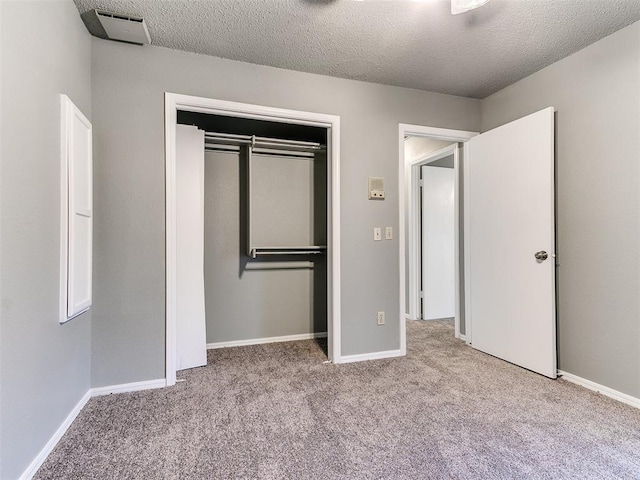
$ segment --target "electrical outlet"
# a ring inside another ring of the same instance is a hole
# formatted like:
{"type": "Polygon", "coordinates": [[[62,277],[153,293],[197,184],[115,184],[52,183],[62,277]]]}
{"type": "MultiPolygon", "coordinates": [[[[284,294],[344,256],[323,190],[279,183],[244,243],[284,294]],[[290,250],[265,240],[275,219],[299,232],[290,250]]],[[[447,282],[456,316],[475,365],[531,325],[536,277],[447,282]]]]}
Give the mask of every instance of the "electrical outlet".
{"type": "Polygon", "coordinates": [[[390,240],[393,239],[393,231],[392,227],[388,226],[389,227],[385,227],[385,238],[386,240],[390,240]]]}
{"type": "Polygon", "coordinates": [[[374,227],[374,241],[381,241],[382,237],[381,234],[381,227],[374,227]]]}
{"type": "Polygon", "coordinates": [[[377,325],[384,325],[385,323],[385,312],[383,311],[379,311],[381,312],[377,312],[377,325]]]}

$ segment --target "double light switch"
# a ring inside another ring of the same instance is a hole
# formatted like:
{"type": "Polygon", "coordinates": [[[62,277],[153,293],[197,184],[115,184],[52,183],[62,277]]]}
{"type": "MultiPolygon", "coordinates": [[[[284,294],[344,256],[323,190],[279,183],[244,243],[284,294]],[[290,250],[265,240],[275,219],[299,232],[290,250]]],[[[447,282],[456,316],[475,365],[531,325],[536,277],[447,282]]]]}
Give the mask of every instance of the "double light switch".
{"type": "MultiPolygon", "coordinates": [[[[380,227],[374,227],[374,241],[381,241],[382,239],[382,228],[380,227]]],[[[393,239],[393,231],[392,227],[388,226],[389,227],[385,227],[385,240],[389,240],[393,239]]]]}

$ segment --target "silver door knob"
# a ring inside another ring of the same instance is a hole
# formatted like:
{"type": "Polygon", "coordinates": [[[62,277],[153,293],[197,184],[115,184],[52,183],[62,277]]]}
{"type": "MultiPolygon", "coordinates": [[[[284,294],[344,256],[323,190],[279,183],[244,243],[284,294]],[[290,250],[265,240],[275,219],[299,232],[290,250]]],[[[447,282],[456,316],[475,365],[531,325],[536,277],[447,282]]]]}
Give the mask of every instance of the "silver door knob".
{"type": "Polygon", "coordinates": [[[544,261],[548,258],[548,255],[546,251],[540,251],[536,253],[535,254],[536,261],[537,260],[541,262],[544,261]]]}

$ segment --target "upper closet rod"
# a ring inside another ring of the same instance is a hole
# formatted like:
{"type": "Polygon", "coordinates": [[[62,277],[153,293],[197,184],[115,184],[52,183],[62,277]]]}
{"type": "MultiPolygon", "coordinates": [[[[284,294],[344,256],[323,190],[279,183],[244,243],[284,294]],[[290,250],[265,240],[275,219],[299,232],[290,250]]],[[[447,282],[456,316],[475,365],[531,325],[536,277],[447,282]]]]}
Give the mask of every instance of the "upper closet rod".
{"type": "Polygon", "coordinates": [[[270,148],[284,150],[307,151],[318,151],[324,148],[319,142],[310,142],[281,139],[243,135],[205,132],[205,143],[214,144],[237,145],[247,144],[259,148],[270,148]]]}
{"type": "MultiPolygon", "coordinates": [[[[285,150],[273,148],[253,148],[252,150],[254,154],[258,155],[267,156],[284,157],[309,159],[313,160],[315,157],[315,152],[309,151],[289,150],[285,150]]],[[[217,144],[209,143],[205,145],[205,151],[223,152],[230,153],[228,152],[239,153],[243,147],[239,145],[217,144]]]]}

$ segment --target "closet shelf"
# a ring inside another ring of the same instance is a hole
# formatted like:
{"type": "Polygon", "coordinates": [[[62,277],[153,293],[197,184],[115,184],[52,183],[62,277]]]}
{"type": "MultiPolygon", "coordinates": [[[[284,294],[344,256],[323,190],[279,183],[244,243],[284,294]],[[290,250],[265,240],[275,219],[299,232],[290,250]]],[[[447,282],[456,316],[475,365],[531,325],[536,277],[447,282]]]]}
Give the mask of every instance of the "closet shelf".
{"type": "Polygon", "coordinates": [[[313,255],[326,253],[327,246],[298,246],[296,247],[288,246],[286,247],[252,247],[250,250],[250,256],[255,259],[257,256],[272,255],[313,255]]]}

